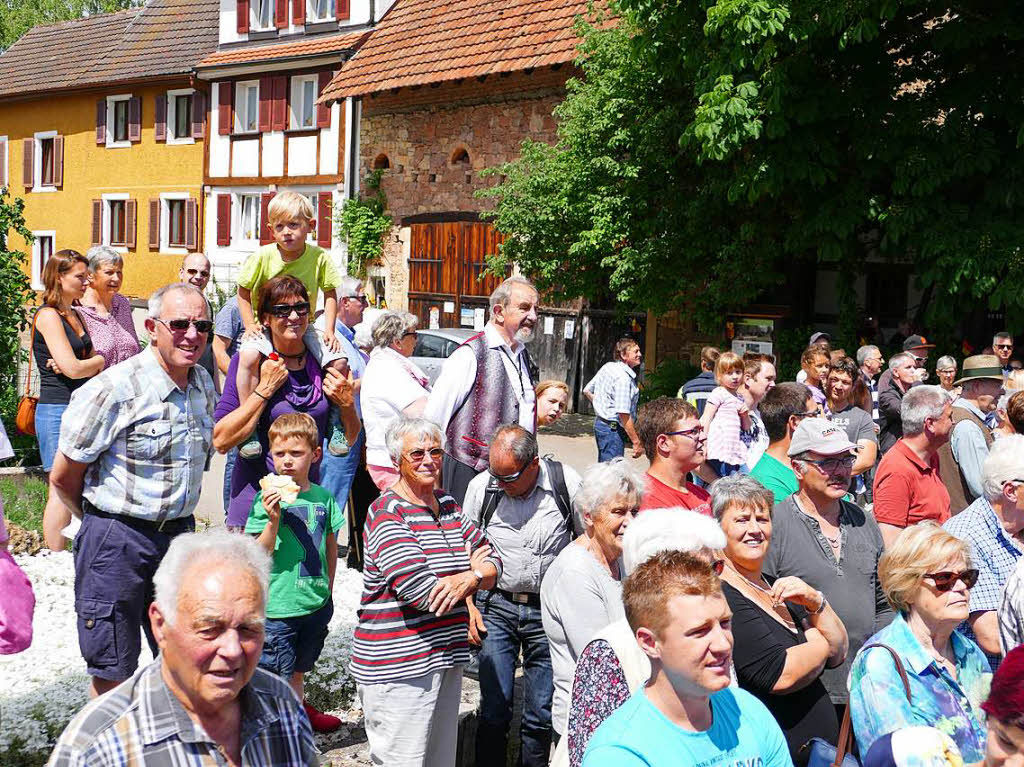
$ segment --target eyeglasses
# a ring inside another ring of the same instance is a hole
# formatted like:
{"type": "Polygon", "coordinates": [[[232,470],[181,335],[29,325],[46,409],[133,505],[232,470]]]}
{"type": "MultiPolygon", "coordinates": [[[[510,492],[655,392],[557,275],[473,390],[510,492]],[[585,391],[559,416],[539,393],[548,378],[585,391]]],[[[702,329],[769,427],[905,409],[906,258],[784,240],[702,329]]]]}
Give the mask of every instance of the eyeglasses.
{"type": "Polygon", "coordinates": [[[428,450],[420,449],[415,449],[408,452],[406,456],[411,462],[418,463],[422,462],[428,454],[433,461],[440,461],[444,454],[443,449],[439,447],[428,450]]]}
{"type": "Polygon", "coordinates": [[[852,469],[856,459],[854,456],[843,456],[845,457],[819,460],[805,459],[801,459],[806,463],[813,465],[825,474],[833,474],[852,469]]]}
{"type": "Polygon", "coordinates": [[[211,274],[209,270],[200,270],[192,268],[193,269],[187,269],[185,270],[188,275],[194,277],[198,275],[203,277],[207,277],[211,274]]]}
{"type": "Polygon", "coordinates": [[[717,576],[720,576],[724,570],[725,563],[724,559],[716,559],[711,561],[710,566],[712,573],[717,576]]]}
{"type": "Polygon", "coordinates": [[[811,410],[792,414],[792,417],[801,420],[805,418],[818,416],[819,414],[818,410],[811,410]]]}
{"type": "Polygon", "coordinates": [[[194,326],[199,333],[207,334],[212,331],[214,325],[213,321],[201,319],[196,320],[186,319],[177,319],[166,321],[159,318],[153,318],[157,321],[167,326],[171,331],[178,332],[186,332],[190,325],[194,326]]]}
{"type": "Polygon", "coordinates": [[[406,332],[402,334],[402,339],[403,339],[410,336],[416,337],[418,332],[414,331],[406,331],[406,332]]]}
{"type": "Polygon", "coordinates": [[[308,316],[311,306],[309,302],[306,302],[300,302],[292,304],[277,304],[270,307],[270,314],[277,318],[285,318],[290,317],[293,311],[300,317],[308,316]]]}
{"type": "Polygon", "coordinates": [[[701,441],[700,438],[703,432],[703,427],[699,425],[690,429],[672,431],[662,433],[666,436],[676,436],[678,435],[687,437],[697,442],[701,441]]]}
{"type": "Polygon", "coordinates": [[[518,480],[530,466],[533,462],[534,459],[530,459],[521,469],[514,473],[509,475],[498,475],[488,468],[488,472],[497,482],[505,484],[511,484],[518,480]]]}
{"type": "Polygon", "coordinates": [[[344,297],[345,299],[354,301],[366,306],[370,305],[367,297],[364,293],[363,295],[349,296],[344,297]]]}
{"type": "Polygon", "coordinates": [[[978,580],[979,574],[979,570],[971,568],[959,572],[945,571],[937,573],[926,574],[922,577],[932,580],[937,591],[942,592],[948,592],[954,587],[957,581],[962,581],[967,589],[972,588],[978,580]]]}
{"type": "Polygon", "coordinates": [[[950,369],[937,369],[936,372],[941,375],[956,375],[956,371],[955,367],[950,369]]]}
{"type": "Polygon", "coordinates": [[[1015,346],[1012,344],[998,344],[993,347],[999,349],[1008,350],[1012,350],[1015,346]]]}

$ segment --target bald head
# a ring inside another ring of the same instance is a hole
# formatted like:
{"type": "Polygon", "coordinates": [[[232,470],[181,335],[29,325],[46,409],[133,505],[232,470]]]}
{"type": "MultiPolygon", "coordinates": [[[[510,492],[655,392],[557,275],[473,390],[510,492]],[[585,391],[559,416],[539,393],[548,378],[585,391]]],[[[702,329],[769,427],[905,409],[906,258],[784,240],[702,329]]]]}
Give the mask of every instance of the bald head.
{"type": "Polygon", "coordinates": [[[183,260],[179,273],[179,280],[190,284],[201,291],[205,290],[211,275],[211,264],[208,258],[201,252],[194,252],[188,254],[183,260]]]}

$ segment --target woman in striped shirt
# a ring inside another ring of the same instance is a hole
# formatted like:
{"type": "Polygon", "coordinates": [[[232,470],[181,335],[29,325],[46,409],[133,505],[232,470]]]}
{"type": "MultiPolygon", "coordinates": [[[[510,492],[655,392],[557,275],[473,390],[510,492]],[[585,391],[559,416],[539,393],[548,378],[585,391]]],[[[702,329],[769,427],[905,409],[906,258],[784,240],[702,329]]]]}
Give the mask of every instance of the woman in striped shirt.
{"type": "Polygon", "coordinates": [[[482,532],[464,516],[455,500],[445,492],[434,489],[440,478],[443,453],[440,428],[429,420],[400,416],[389,425],[384,440],[401,478],[372,504],[364,528],[364,585],[352,656],[352,668],[363,710],[371,760],[373,764],[398,767],[448,767],[455,764],[457,728],[463,666],[469,662],[467,598],[480,588],[493,588],[500,571],[500,560],[494,555],[482,532]]]}

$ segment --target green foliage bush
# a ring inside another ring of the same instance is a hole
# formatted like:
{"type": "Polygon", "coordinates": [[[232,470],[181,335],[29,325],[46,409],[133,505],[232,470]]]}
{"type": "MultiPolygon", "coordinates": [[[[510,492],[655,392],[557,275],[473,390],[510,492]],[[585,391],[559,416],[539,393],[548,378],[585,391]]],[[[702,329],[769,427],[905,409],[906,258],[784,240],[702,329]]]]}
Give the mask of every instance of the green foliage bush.
{"type": "Polygon", "coordinates": [[[387,201],[381,187],[382,168],[371,172],[365,179],[365,188],[374,193],[365,197],[355,197],[345,201],[344,205],[335,213],[335,221],[348,247],[348,272],[361,278],[366,278],[366,269],[369,264],[379,260],[382,256],[384,239],[392,225],[392,219],[386,212],[387,201]]]}

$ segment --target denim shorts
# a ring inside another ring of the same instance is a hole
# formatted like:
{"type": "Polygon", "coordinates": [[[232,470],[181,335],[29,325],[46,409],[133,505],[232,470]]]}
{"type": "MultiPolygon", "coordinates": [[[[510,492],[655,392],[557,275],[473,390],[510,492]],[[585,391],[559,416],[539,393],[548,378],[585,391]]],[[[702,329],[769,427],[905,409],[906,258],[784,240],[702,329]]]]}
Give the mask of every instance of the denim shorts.
{"type": "Polygon", "coordinates": [[[52,468],[58,446],[62,415],[68,407],[67,403],[51,404],[40,404],[36,406],[34,422],[43,469],[49,473],[52,468]]]}
{"type": "Polygon", "coordinates": [[[328,626],[334,611],[332,599],[328,600],[323,606],[311,614],[286,618],[270,618],[266,619],[264,644],[259,663],[259,667],[278,675],[286,680],[295,672],[306,673],[312,670],[322,651],[328,632],[328,626]]]}

